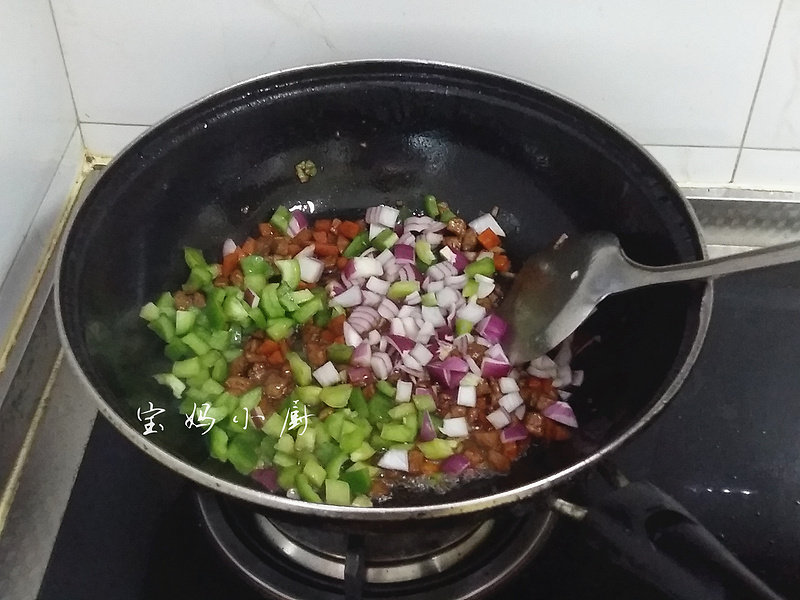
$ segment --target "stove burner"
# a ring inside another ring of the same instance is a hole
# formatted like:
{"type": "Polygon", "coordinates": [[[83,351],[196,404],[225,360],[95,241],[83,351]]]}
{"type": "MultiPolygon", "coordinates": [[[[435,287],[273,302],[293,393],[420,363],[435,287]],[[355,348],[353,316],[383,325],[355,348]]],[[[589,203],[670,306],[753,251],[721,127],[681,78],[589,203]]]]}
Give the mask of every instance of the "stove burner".
{"type": "Polygon", "coordinates": [[[462,600],[488,597],[516,574],[539,550],[548,537],[555,520],[553,513],[532,513],[523,517],[501,514],[481,524],[456,525],[448,528],[434,527],[423,521],[409,523],[408,531],[360,535],[300,526],[268,518],[213,492],[202,491],[197,493],[200,513],[213,542],[238,573],[267,598],[282,600],[308,599],[325,600],[392,598],[399,600],[421,600],[427,598],[462,600]]]}

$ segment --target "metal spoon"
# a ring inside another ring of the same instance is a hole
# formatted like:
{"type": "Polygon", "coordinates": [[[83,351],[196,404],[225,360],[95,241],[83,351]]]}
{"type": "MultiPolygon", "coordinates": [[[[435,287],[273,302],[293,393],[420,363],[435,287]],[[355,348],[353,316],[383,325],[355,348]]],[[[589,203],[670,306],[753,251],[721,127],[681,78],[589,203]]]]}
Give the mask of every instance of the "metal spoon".
{"type": "Polygon", "coordinates": [[[800,261],[800,241],[793,242],[724,257],[667,266],[653,267],[634,262],[624,254],[616,236],[607,232],[597,232],[584,235],[571,236],[556,245],[529,258],[515,277],[513,285],[497,312],[509,325],[505,347],[511,363],[519,363],[541,356],[564,340],[593,312],[597,304],[609,295],[632,289],[658,284],[717,277],[732,273],[800,261]]]}

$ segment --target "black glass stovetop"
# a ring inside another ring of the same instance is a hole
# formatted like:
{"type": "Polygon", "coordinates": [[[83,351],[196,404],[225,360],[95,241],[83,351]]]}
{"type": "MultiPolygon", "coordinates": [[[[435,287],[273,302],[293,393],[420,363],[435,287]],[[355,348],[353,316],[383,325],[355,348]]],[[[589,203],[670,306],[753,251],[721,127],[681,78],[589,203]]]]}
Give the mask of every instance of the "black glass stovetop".
{"type": "MultiPolygon", "coordinates": [[[[614,456],[629,479],[648,479],[676,498],[757,574],[786,598],[800,598],[800,317],[800,266],[794,265],[730,277],[717,282],[711,325],[701,356],[682,390],[654,423],[614,456]]],[[[106,421],[98,417],[39,594],[40,600],[62,599],[147,600],[190,598],[257,599],[260,595],[241,580],[211,545],[199,519],[192,485],[155,462],[117,434],[106,421]]],[[[492,598],[627,599],[660,597],[634,579],[612,567],[604,556],[589,548],[573,523],[560,519],[549,542],[527,569],[492,598]]],[[[594,488],[587,486],[575,492],[591,500],[594,488]]]]}

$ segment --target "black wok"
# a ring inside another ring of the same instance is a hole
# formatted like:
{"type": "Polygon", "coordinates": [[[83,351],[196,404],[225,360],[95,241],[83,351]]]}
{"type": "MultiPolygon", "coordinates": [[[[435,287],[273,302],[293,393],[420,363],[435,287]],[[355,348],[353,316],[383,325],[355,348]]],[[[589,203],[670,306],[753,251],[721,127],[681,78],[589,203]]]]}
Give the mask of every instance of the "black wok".
{"type": "Polygon", "coordinates": [[[631,259],[656,266],[703,258],[704,248],[693,213],[672,181],[643,150],[607,122],[568,101],[522,83],[484,73],[444,65],[383,61],[331,65],[290,71],[251,80],[197,102],[148,131],[113,161],[75,215],[61,255],[57,293],[62,331],[70,355],[98,399],[102,412],[126,437],[162,463],[205,486],[288,516],[341,520],[364,525],[485,513],[498,507],[547,498],[546,491],[569,480],[619,446],[661,410],[683,382],[701,346],[711,308],[711,282],[684,284],[641,290],[607,300],[583,330],[602,339],[575,358],[575,367],[586,370],[586,383],[572,401],[581,427],[572,441],[535,449],[515,464],[509,476],[473,482],[446,494],[403,494],[384,507],[369,509],[313,505],[270,494],[208,457],[204,438],[185,426],[168,391],[150,377],[168,367],[157,339],[136,316],[140,307],[164,289],[176,289],[186,276],[181,249],[185,244],[202,248],[208,258],[217,257],[224,238],[243,239],[280,204],[300,205],[317,214],[350,212],[380,203],[404,203],[417,208],[423,194],[433,193],[469,219],[499,206],[498,220],[509,234],[507,245],[512,264],[566,232],[607,230],[617,234],[631,259]],[[165,430],[145,438],[135,412],[149,403],[170,409],[160,417],[165,430]],[[312,159],[321,171],[307,183],[299,184],[293,166],[304,159],[312,159]]]}

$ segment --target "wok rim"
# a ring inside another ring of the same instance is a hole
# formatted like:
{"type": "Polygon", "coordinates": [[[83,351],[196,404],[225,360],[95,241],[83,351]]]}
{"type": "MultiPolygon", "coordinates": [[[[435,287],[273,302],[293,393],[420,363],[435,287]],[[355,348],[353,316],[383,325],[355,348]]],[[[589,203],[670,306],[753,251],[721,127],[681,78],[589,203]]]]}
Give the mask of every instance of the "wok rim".
{"type": "MultiPolygon", "coordinates": [[[[184,461],[150,441],[124,419],[105,401],[84,372],[74,352],[65,328],[60,298],[61,276],[66,246],[74,223],[90,193],[73,210],[61,241],[57,257],[54,290],[57,327],[65,355],[75,374],[97,403],[99,411],[122,435],[152,458],[173,471],[209,489],[268,509],[318,517],[374,522],[440,518],[484,512],[523,501],[567,483],[578,474],[618,449],[651,422],[673,398],[685,381],[696,361],[704,342],[711,316],[713,301],[713,279],[706,280],[697,316],[698,320],[692,343],[678,371],[648,411],[619,435],[585,458],[566,468],[516,488],[470,499],[444,503],[394,507],[359,507],[318,504],[292,499],[235,483],[213,475],[184,461]]],[[[258,75],[214,91],[175,110],[138,135],[112,158],[104,168],[109,169],[143,139],[174,118],[208,101],[241,87],[282,75],[342,67],[376,64],[391,64],[451,69],[469,75],[490,76],[542,92],[577,108],[604,125],[649,159],[651,164],[664,178],[682,204],[700,250],[700,259],[708,258],[704,237],[694,210],[665,168],[638,142],[612,122],[580,103],[540,85],[493,71],[445,62],[414,59],[395,58],[391,59],[366,59],[326,62],[281,69],[258,75]]]]}

